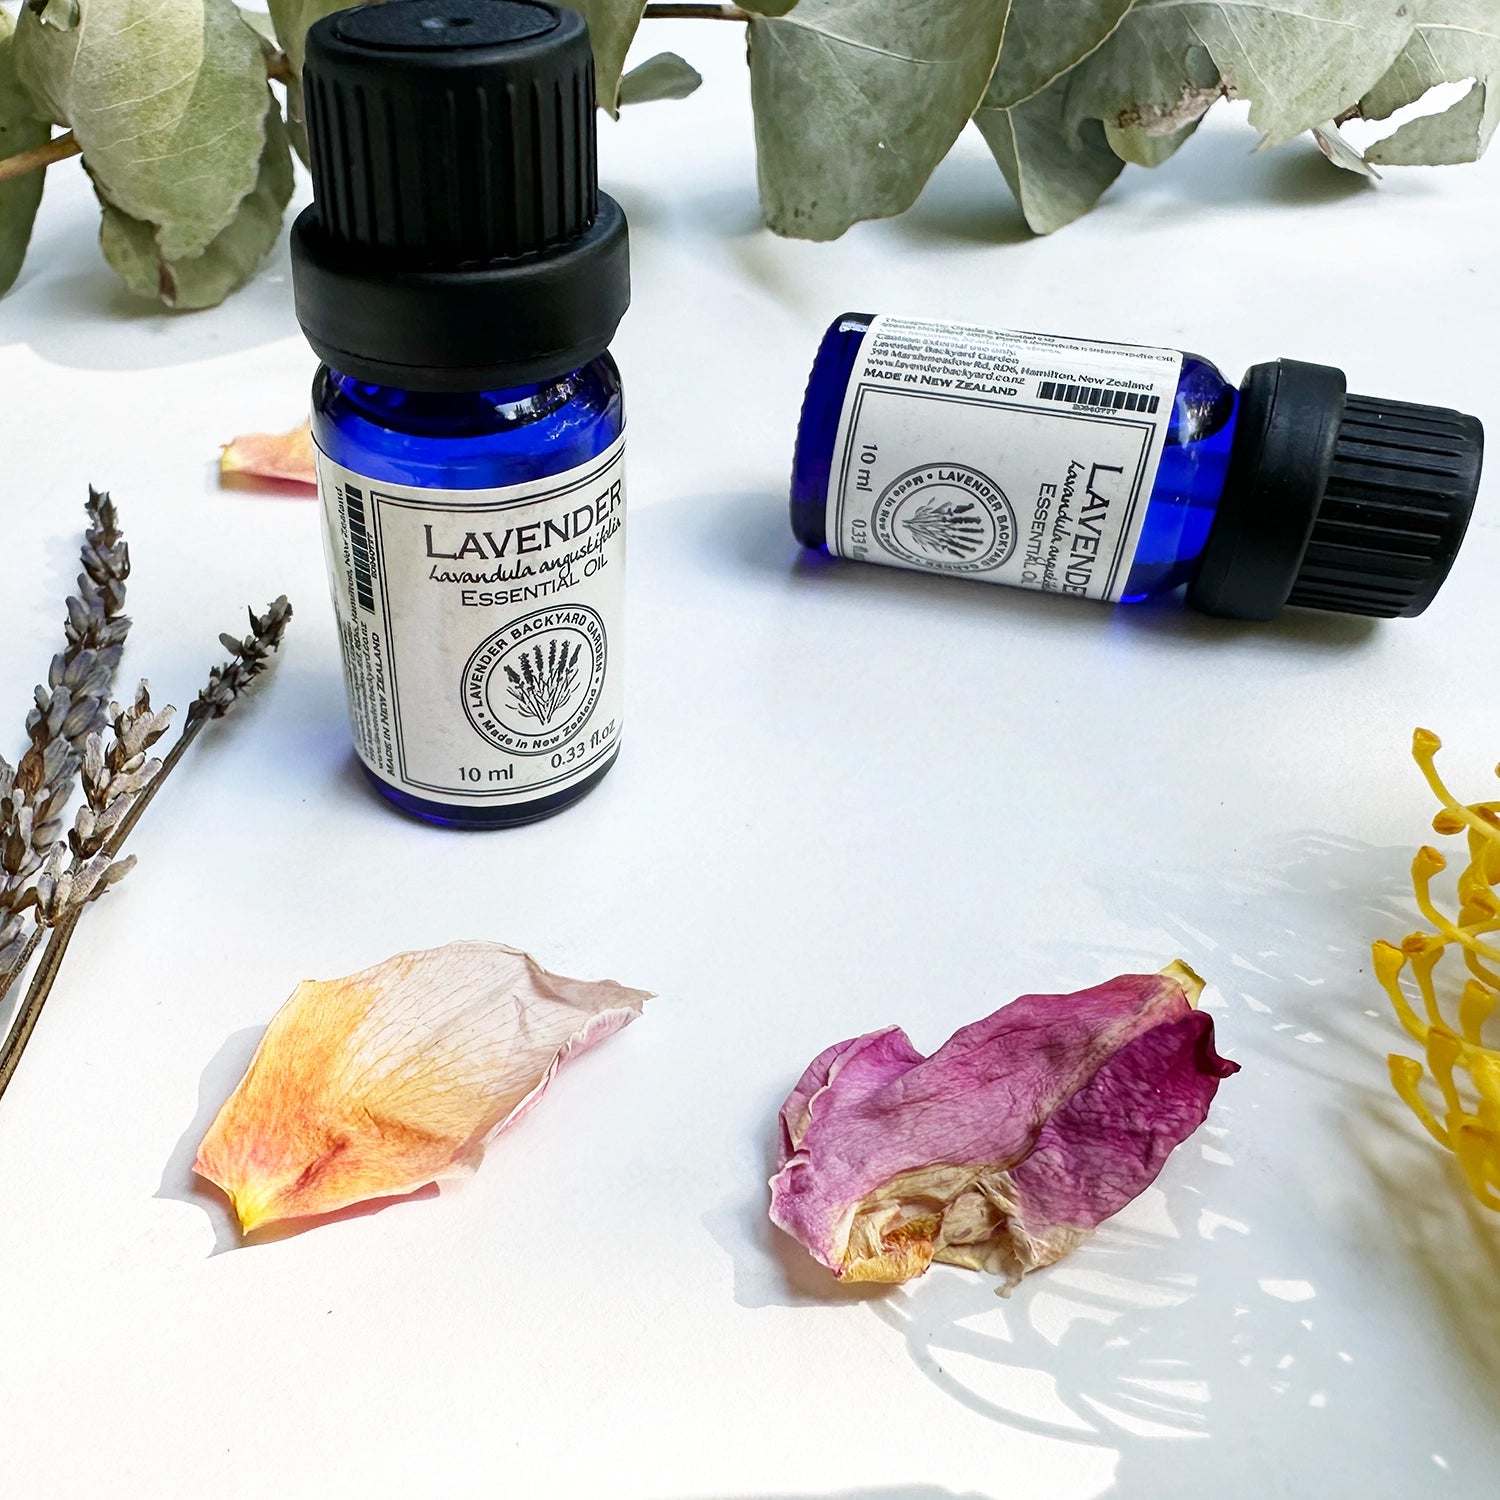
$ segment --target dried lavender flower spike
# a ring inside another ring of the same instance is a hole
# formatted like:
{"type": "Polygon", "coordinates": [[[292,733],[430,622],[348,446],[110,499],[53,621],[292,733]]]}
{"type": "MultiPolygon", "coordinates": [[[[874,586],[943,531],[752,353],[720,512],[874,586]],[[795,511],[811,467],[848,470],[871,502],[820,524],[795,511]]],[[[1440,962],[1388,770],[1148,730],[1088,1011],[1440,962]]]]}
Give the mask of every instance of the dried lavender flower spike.
{"type": "Polygon", "coordinates": [[[220,635],[221,642],[230,653],[230,661],[211,670],[208,684],[188,708],[188,728],[204,720],[221,717],[230,710],[255,679],[265,670],[271,657],[279,647],[292,614],[292,608],[285,596],[279,596],[260,617],[249,611],[250,634],[240,640],[226,633],[220,635]]]}

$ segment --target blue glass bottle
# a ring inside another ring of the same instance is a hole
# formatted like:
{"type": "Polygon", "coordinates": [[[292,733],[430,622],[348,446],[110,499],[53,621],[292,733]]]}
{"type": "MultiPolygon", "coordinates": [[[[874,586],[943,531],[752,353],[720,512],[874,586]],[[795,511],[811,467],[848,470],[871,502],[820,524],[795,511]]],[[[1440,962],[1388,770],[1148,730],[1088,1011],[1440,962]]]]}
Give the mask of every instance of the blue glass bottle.
{"type": "Polygon", "coordinates": [[[1482,468],[1483,430],[1477,418],[1452,409],[1350,394],[1341,369],[1286,359],[1253,365],[1236,391],[1207,360],[1195,354],[916,320],[846,313],[829,326],[815,358],[798,427],[791,486],[791,528],[802,545],[864,560],[1127,603],[1160,597],[1187,584],[1187,602],[1208,614],[1267,621],[1287,605],[1385,618],[1420,614],[1432,601],[1457,555],[1475,503],[1482,468]]]}
{"type": "Polygon", "coordinates": [[[629,304],[628,229],[620,206],[599,189],[592,51],[583,14],[548,0],[390,0],[335,11],[308,28],[303,77],[314,198],[292,225],[291,258],[298,320],[321,364],[314,383],[312,425],[329,573],[355,751],[365,775],[397,809],[452,828],[496,828],[531,822],[575,803],[601,781],[617,757],[623,720],[625,490],[622,382],[607,349],[629,304]]]}
{"type": "MultiPolygon", "coordinates": [[[[374,481],[444,490],[486,490],[538,480],[576,468],[606,452],[624,432],[624,410],[620,375],[612,357],[606,354],[556,379],[501,390],[451,393],[417,392],[362,382],[321,365],[313,383],[312,428],[318,449],[331,460],[374,481]]],[[[585,781],[516,807],[463,806],[426,799],[392,785],[361,761],[361,768],[372,785],[400,809],[432,822],[452,827],[497,828],[535,821],[562,810],[592,790],[613,766],[619,745],[585,781]]]]}
{"type": "MultiPolygon", "coordinates": [[[[1160,463],[1150,495],[1140,539],[1121,602],[1134,602],[1163,595],[1187,582],[1203,552],[1226,481],[1236,425],[1237,393],[1211,362],[1193,354],[1184,354],[1160,463]]],[[[851,313],[834,320],[821,342],[810,374],[797,435],[791,487],[791,524],[797,540],[810,549],[826,549],[826,504],[835,443],[848,387],[873,316],[851,313]]]]}

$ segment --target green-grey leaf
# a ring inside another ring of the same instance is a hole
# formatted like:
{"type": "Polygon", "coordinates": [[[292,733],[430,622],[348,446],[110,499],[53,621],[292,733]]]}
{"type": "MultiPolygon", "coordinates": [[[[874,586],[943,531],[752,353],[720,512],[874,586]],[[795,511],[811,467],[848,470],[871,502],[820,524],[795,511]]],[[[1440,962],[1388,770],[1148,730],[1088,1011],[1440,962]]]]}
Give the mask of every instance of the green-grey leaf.
{"type": "Polygon", "coordinates": [[[1066,78],[1023,102],[1007,109],[981,108],[974,118],[1014,194],[1029,226],[1037,233],[1052,233],[1087,212],[1121,172],[1124,164],[1111,149],[1099,120],[1086,119],[1072,126],[1066,118],[1066,78]]]}
{"type": "Polygon", "coordinates": [[[1040,92],[1100,46],[1117,27],[1137,0],[1012,0],[998,61],[984,104],[990,108],[1009,108],[1040,92]]]}
{"type": "Polygon", "coordinates": [[[196,255],[231,221],[241,200],[256,184],[265,137],[267,86],[261,43],[229,0],[79,0],[79,25],[59,32],[28,6],[21,15],[16,34],[17,69],[36,97],[50,101],[61,119],[72,126],[89,171],[105,197],[122,212],[157,226],[162,253],[172,261],[196,255]]]}
{"type": "Polygon", "coordinates": [[[263,45],[268,43],[273,47],[278,45],[272,17],[266,12],[250,10],[237,6],[241,20],[253,30],[261,38],[263,45]]]}
{"type": "Polygon", "coordinates": [[[619,92],[625,58],[644,12],[646,0],[562,0],[566,4],[582,13],[588,24],[595,62],[596,93],[598,105],[617,118],[620,103],[619,92]]]}
{"type": "Polygon", "coordinates": [[[1411,120],[1391,135],[1375,143],[1367,154],[1370,161],[1384,165],[1453,165],[1477,161],[1491,141],[1500,122],[1500,73],[1491,84],[1476,81],[1465,95],[1443,112],[1411,120]]]}
{"type": "Polygon", "coordinates": [[[910,206],[981,101],[998,55],[1009,0],[930,0],[894,6],[886,0],[804,0],[785,18],[754,19],[750,24],[751,75],[762,208],[768,225],[779,233],[821,240],[837,237],[854,222],[901,213],[910,206]]]}
{"type": "Polygon", "coordinates": [[[265,116],[265,139],[257,183],[241,202],[231,222],[197,255],[175,259],[164,254],[152,225],[124,213],[100,193],[104,212],[100,239],[105,256],[131,290],[181,310],[209,308],[244,283],[277,240],[284,210],[293,189],[293,173],[286,132],[274,104],[265,116]]]}
{"type": "Polygon", "coordinates": [[[305,167],[311,168],[310,152],[307,131],[303,88],[299,78],[285,83],[286,96],[285,123],[291,147],[305,167]]]}
{"type": "Polygon", "coordinates": [[[1282,143],[1338,115],[1385,73],[1412,35],[1414,0],[1164,0],[1139,0],[1106,42],[1073,70],[1070,110],[1075,118],[1092,117],[1124,127],[1145,126],[1161,134],[1178,130],[1199,118],[1221,91],[1251,100],[1250,120],[1269,144],[1282,143]]]}
{"type": "Polygon", "coordinates": [[[654,101],[683,99],[693,93],[702,83],[702,77],[686,60],[674,53],[667,52],[655,55],[625,74],[621,80],[618,93],[618,103],[620,107],[654,101]]]}
{"type": "Polygon", "coordinates": [[[77,23],[79,18],[79,0],[45,0],[35,7],[42,20],[49,25],[64,31],[72,29],[77,23]]]}
{"type": "Polygon", "coordinates": [[[1476,80],[1470,92],[1441,114],[1414,119],[1370,149],[1369,159],[1393,165],[1423,164],[1446,165],[1475,160],[1483,153],[1500,125],[1500,6],[1493,0],[1419,0],[1413,35],[1388,72],[1358,102],[1363,117],[1378,121],[1417,101],[1438,84],[1476,80]]]}
{"type": "Polygon", "coordinates": [[[1156,129],[1141,125],[1124,126],[1112,121],[1104,121],[1105,136],[1112,150],[1125,162],[1146,167],[1156,167],[1171,157],[1195,132],[1201,122],[1201,116],[1178,128],[1156,129]]]}
{"type": "Polygon", "coordinates": [[[740,0],[738,9],[764,17],[780,17],[789,13],[797,4],[799,0],[740,0]]]}
{"type": "Polygon", "coordinates": [[[275,36],[290,60],[295,71],[300,75],[304,60],[306,32],[313,23],[325,16],[350,7],[360,0],[267,0],[275,36]]]}
{"type": "MultiPolygon", "coordinates": [[[[0,11],[0,159],[41,147],[50,138],[50,123],[36,115],[29,96],[20,86],[14,63],[13,22],[8,14],[0,11]]],[[[0,184],[0,296],[10,289],[20,271],[43,190],[45,172],[38,170],[0,184]]]]}
{"type": "Polygon", "coordinates": [[[1315,142],[1323,154],[1333,165],[1371,180],[1378,179],[1379,175],[1364,156],[1344,137],[1335,121],[1329,121],[1313,128],[1312,132],[1315,142]]]}

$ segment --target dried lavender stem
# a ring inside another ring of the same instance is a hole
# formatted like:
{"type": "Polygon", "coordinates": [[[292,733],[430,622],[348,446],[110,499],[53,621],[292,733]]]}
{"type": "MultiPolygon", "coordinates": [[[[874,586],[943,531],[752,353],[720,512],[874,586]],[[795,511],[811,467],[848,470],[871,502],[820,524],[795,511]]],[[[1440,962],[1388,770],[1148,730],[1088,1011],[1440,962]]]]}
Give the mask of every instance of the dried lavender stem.
{"type": "Polygon", "coordinates": [[[37,925],[32,930],[18,959],[7,972],[0,974],[0,1003],[4,1002],[17,980],[23,974],[41,941],[45,929],[37,925]]]}
{"type": "Polygon", "coordinates": [[[209,720],[205,718],[187,721],[177,740],[162,761],[161,768],[147,787],[136,796],[127,814],[103,848],[103,853],[112,858],[116,856],[125,840],[168,775],[182,757],[188,747],[209,720]]]}
{"type": "MultiPolygon", "coordinates": [[[[220,637],[232,654],[226,666],[211,670],[209,684],[190,705],[184,727],[151,782],[135,796],[129,811],[101,851],[113,859],[158,789],[204,726],[212,720],[224,716],[267,665],[279,645],[292,612],[284,597],[274,602],[263,617],[251,616],[251,635],[240,642],[229,636],[220,637]]],[[[58,971],[83,909],[82,904],[56,924],[11,1030],[0,1050],[0,1099],[15,1071],[57,977],[58,971]]]]}
{"type": "Polygon", "coordinates": [[[39,967],[0,1054],[0,1098],[2,1098],[16,1069],[55,981],[67,946],[81,914],[81,908],[54,928],[39,967]]]}

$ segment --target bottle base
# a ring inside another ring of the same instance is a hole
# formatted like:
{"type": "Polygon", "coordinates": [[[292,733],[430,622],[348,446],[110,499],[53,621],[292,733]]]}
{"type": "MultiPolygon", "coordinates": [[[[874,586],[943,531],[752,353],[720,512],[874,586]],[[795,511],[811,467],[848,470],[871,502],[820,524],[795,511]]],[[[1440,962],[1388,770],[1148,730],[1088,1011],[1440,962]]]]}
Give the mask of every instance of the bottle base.
{"type": "Polygon", "coordinates": [[[584,780],[553,794],[517,806],[479,807],[449,804],[421,798],[390,785],[361,762],[359,767],[373,788],[397,809],[421,821],[450,828],[469,830],[488,830],[520,826],[546,819],[573,805],[594,789],[613,767],[618,757],[618,746],[607,760],[584,780]]]}

